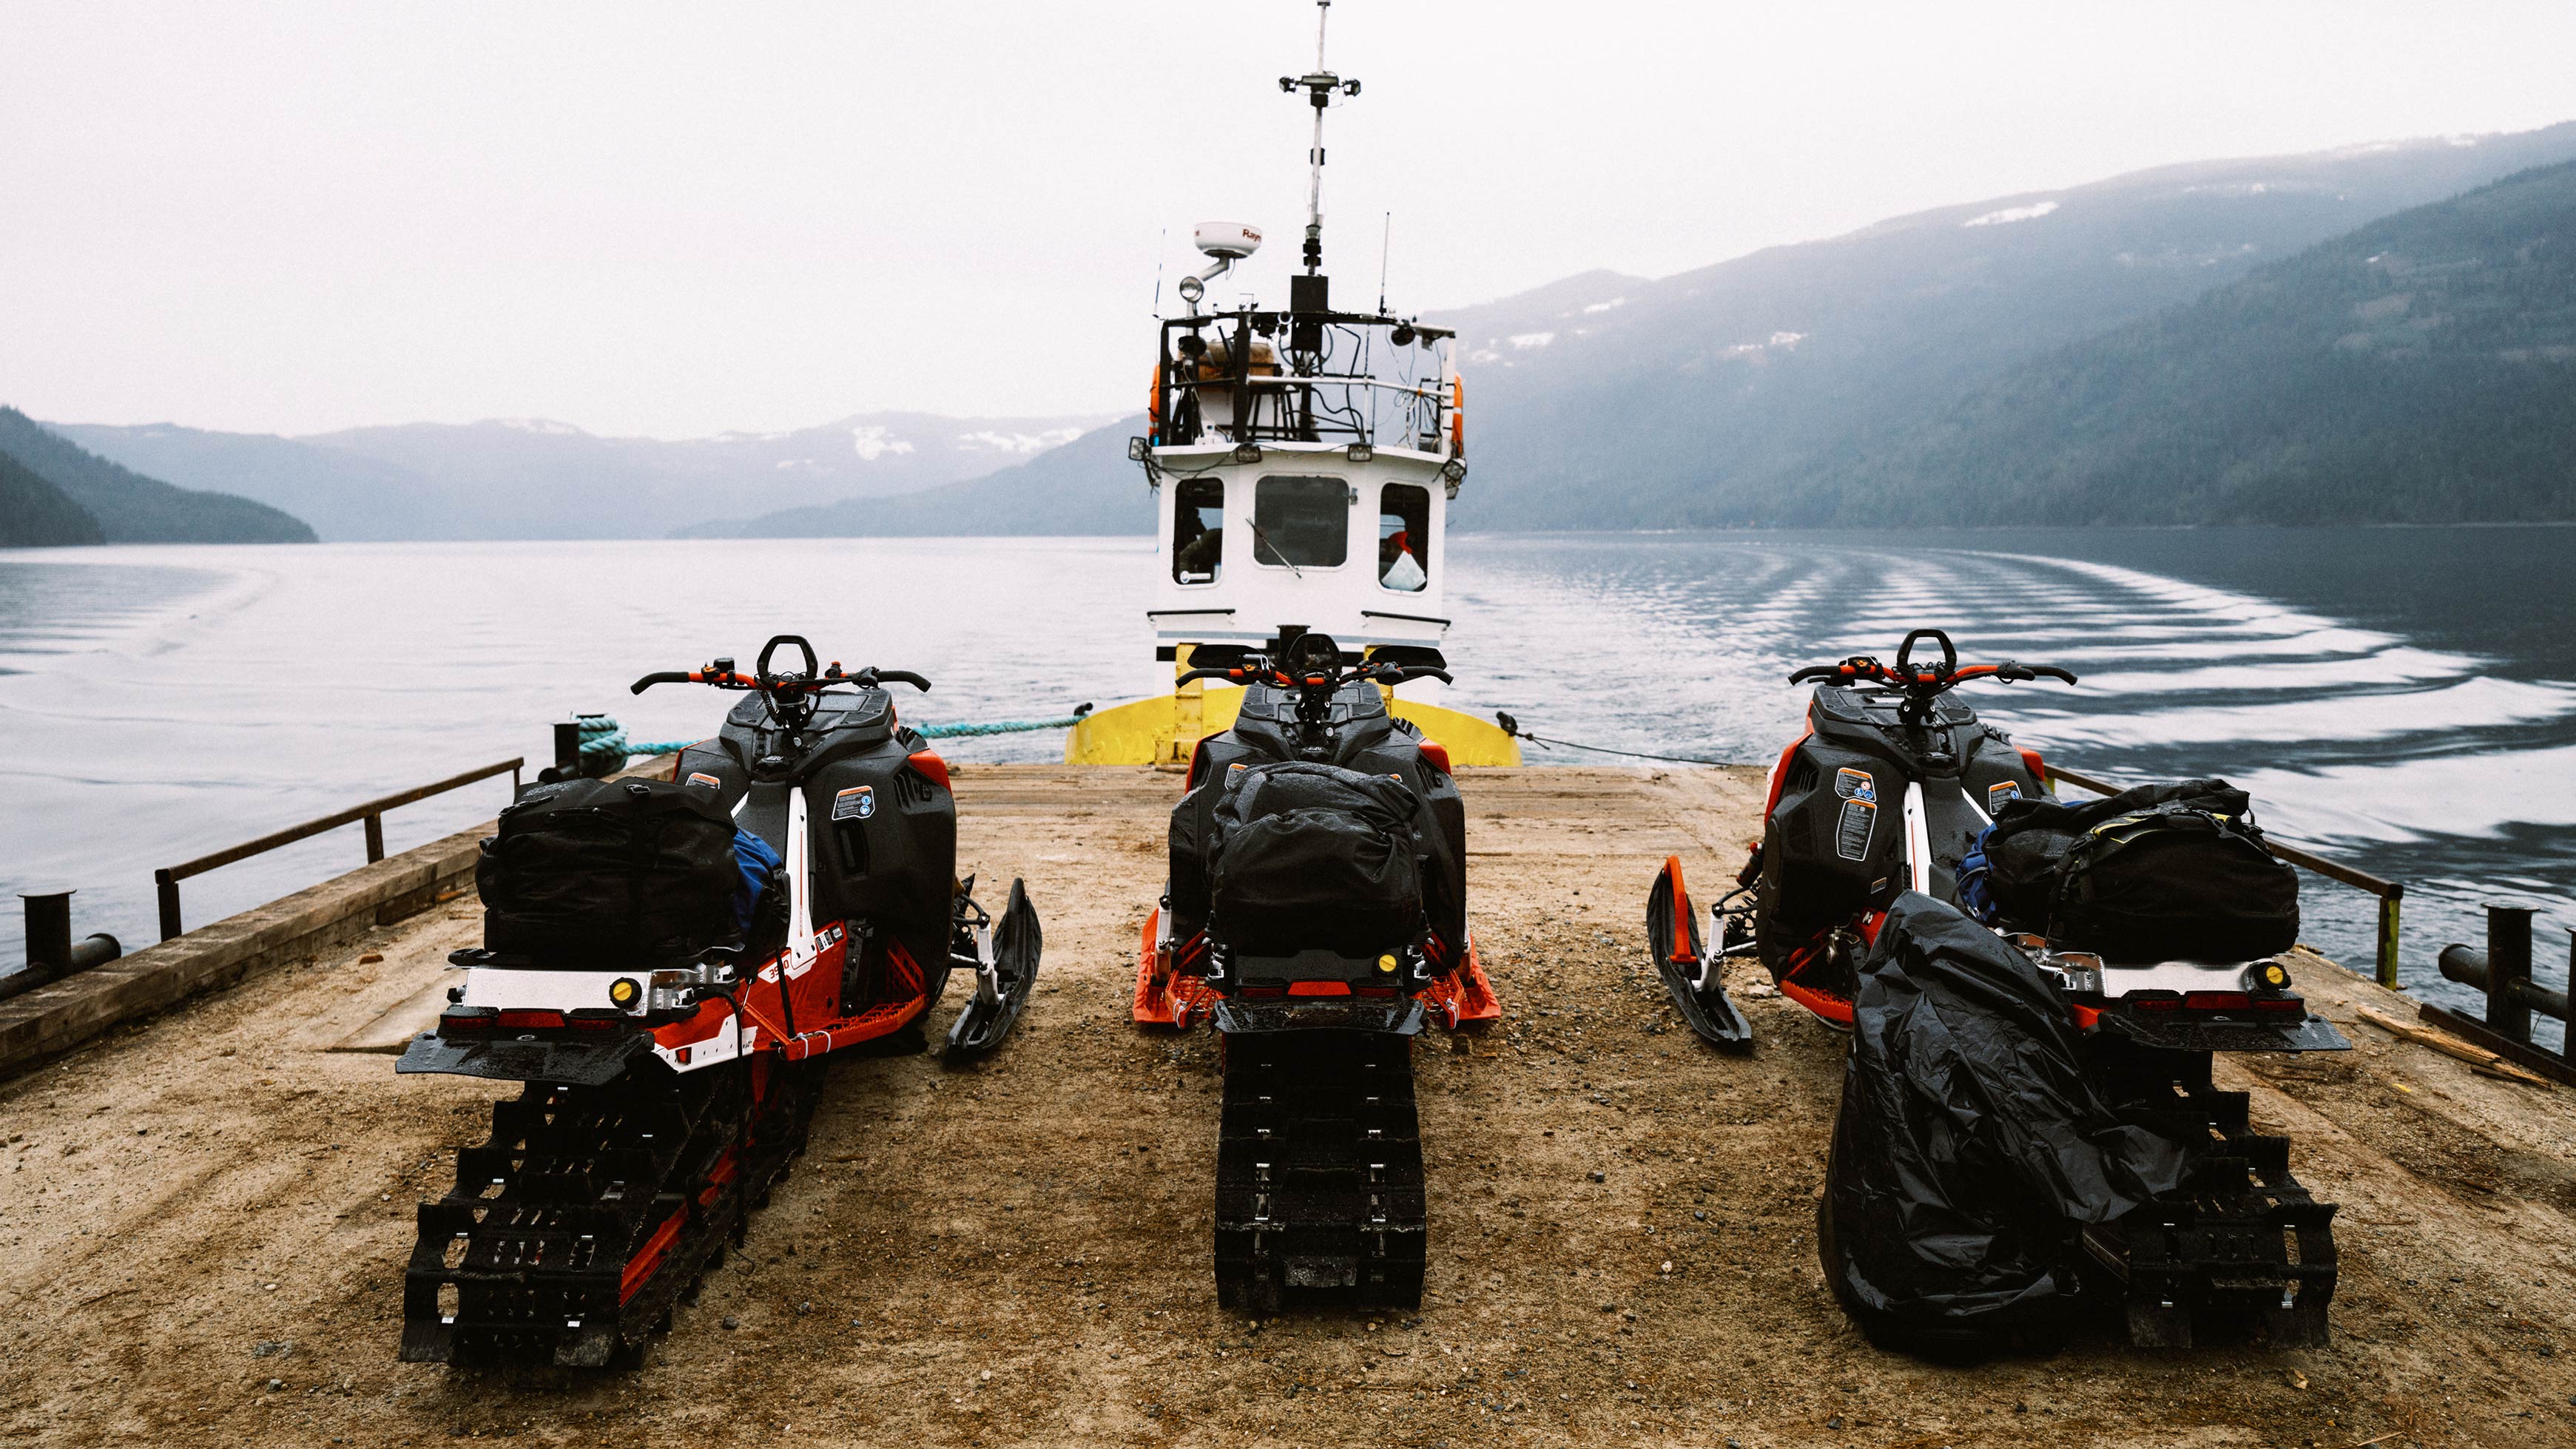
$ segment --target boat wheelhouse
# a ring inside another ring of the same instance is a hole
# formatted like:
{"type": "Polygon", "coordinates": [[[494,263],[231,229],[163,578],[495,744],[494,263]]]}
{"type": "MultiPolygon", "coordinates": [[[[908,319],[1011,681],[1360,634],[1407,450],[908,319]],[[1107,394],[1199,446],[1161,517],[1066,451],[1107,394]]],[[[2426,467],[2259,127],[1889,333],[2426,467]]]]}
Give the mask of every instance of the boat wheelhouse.
{"type": "MultiPolygon", "coordinates": [[[[1386,311],[1335,311],[1322,265],[1320,196],[1322,115],[1335,98],[1357,95],[1360,84],[1323,70],[1320,40],[1316,72],[1280,80],[1283,91],[1305,91],[1315,112],[1312,187],[1302,262],[1283,307],[1265,307],[1247,293],[1229,310],[1201,310],[1210,285],[1260,248],[1260,230],[1232,221],[1200,224],[1193,239],[1214,264],[1178,284],[1186,315],[1162,319],[1148,405],[1148,433],[1128,445],[1155,496],[1157,543],[1151,620],[1157,658],[1182,673],[1203,644],[1279,649],[1305,633],[1328,634],[1347,655],[1437,664],[1448,627],[1445,509],[1466,480],[1464,398],[1450,331],[1386,311]]],[[[1075,763],[1185,763],[1200,737],[1229,727],[1243,690],[1194,681],[1169,694],[1094,712],[1068,738],[1066,760],[1075,763]]],[[[1519,764],[1517,745],[1500,726],[1435,704],[1439,683],[1425,679],[1389,696],[1391,710],[1443,744],[1456,764],[1519,764]]]]}

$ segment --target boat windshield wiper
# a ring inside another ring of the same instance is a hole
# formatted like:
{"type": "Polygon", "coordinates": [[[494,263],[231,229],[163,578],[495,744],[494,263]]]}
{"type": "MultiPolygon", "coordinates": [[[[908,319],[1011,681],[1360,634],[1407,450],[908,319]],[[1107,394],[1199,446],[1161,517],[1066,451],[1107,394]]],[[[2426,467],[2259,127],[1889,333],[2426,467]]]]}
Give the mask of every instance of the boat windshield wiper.
{"type": "MultiPolygon", "coordinates": [[[[1274,561],[1289,568],[1294,576],[1302,579],[1302,571],[1292,562],[1287,559],[1285,554],[1256,522],[1248,517],[1244,521],[1254,534],[1257,544],[1269,550],[1274,561]]],[[[1260,561],[1256,550],[1256,562],[1260,561]]]]}

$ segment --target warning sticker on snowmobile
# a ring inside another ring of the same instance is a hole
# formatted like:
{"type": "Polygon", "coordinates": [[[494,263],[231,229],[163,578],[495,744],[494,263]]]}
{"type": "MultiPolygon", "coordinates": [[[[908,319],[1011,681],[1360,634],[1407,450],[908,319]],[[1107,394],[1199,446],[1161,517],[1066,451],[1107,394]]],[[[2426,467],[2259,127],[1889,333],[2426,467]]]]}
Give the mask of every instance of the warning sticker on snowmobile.
{"type": "Polygon", "coordinates": [[[1990,816],[1999,811],[2004,802],[2021,797],[2017,783],[2008,781],[1989,787],[1987,794],[1986,810],[1990,816]]]}
{"type": "Polygon", "coordinates": [[[1874,828],[1875,805],[1858,798],[1847,799],[1840,814],[1836,832],[1837,852],[1846,859],[1857,861],[1866,859],[1874,828]]]}
{"type": "Polygon", "coordinates": [[[711,789],[721,789],[721,782],[719,778],[702,772],[693,772],[689,777],[687,783],[692,786],[700,786],[711,789]]]}
{"type": "Polygon", "coordinates": [[[860,785],[841,790],[836,794],[830,816],[833,821],[871,818],[875,812],[876,804],[872,786],[860,785]]]}
{"type": "Polygon", "coordinates": [[[1877,801],[1874,778],[1868,771],[1850,767],[1838,768],[1835,793],[1841,798],[1863,802],[1874,805],[1877,801]]]}

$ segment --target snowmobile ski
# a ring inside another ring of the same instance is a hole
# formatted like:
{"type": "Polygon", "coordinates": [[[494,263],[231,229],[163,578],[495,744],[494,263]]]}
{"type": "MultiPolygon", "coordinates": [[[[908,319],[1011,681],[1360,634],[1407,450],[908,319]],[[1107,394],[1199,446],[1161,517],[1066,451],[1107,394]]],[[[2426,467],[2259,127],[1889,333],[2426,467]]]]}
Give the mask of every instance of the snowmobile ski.
{"type": "Polygon", "coordinates": [[[970,877],[960,895],[960,916],[952,959],[958,968],[974,970],[975,991],[951,1025],[944,1059],[955,1064],[983,1056],[999,1045],[1019,1018],[1034,987],[1042,946],[1041,925],[1020,881],[1014,880],[1003,914],[996,922],[972,902],[970,877]]]}
{"type": "Polygon", "coordinates": [[[1725,991],[1722,980],[1723,953],[1709,955],[1683,879],[1679,857],[1669,857],[1650,891],[1646,914],[1648,940],[1658,973],[1678,1012],[1699,1037],[1717,1047],[1736,1052],[1750,1050],[1754,1041],[1751,1025],[1725,991]]]}

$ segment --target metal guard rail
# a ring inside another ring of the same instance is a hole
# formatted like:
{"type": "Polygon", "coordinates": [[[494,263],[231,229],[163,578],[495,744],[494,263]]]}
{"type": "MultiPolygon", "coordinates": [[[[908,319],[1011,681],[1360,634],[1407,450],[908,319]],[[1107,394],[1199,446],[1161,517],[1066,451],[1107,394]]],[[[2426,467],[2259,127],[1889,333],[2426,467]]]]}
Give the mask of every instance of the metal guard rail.
{"type": "MultiPolygon", "coordinates": [[[[2391,990],[2398,990],[2398,948],[2404,884],[2385,880],[2280,841],[2266,834],[2263,840],[2272,855],[2280,860],[2372,894],[2379,899],[2374,975],[2379,985],[2391,990]]],[[[2050,781],[2060,780],[2105,796],[2119,793],[2124,787],[2084,775],[2053,764],[2045,766],[2050,781]]]]}
{"type": "Polygon", "coordinates": [[[497,762],[439,781],[365,803],[266,835],[245,843],[154,872],[159,904],[161,940],[170,940],[183,933],[179,881],[359,821],[364,821],[367,860],[371,865],[384,859],[383,812],[505,773],[512,777],[514,799],[525,759],[520,757],[497,762]]]}

